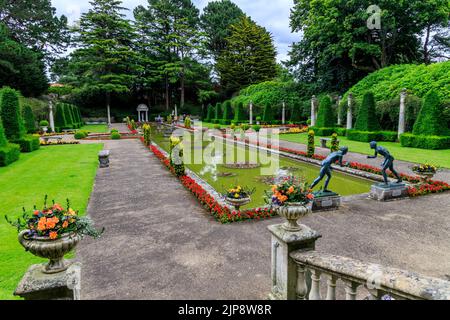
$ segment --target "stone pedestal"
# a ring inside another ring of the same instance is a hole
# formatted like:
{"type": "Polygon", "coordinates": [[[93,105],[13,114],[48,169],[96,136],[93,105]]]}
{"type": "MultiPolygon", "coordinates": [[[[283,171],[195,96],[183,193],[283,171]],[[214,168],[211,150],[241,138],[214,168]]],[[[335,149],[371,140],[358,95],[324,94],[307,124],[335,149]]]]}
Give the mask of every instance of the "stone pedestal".
{"type": "Polygon", "coordinates": [[[46,274],[42,272],[43,268],[43,264],[32,265],[26,273],[15,290],[14,295],[19,296],[27,300],[80,300],[80,289],[81,263],[73,263],[67,270],[59,273],[51,274],[46,274]]]}
{"type": "Polygon", "coordinates": [[[110,151],[108,150],[103,150],[99,152],[98,156],[100,168],[105,168],[109,167],[109,161],[110,151]]]}
{"type": "Polygon", "coordinates": [[[408,192],[407,187],[404,183],[389,183],[387,186],[383,183],[372,185],[370,194],[370,198],[380,201],[386,201],[400,199],[404,198],[408,196],[408,192]]]}
{"type": "Polygon", "coordinates": [[[282,224],[267,227],[272,234],[272,248],[271,252],[272,258],[271,274],[272,284],[272,289],[268,299],[275,300],[297,300],[296,287],[298,274],[296,262],[290,257],[290,252],[301,249],[307,251],[314,250],[316,240],[320,238],[320,234],[306,226],[301,225],[301,230],[296,232],[289,232],[282,228],[282,224]]]}
{"type": "Polygon", "coordinates": [[[332,192],[326,192],[321,191],[314,193],[315,199],[314,197],[313,203],[312,210],[315,211],[336,210],[339,209],[341,202],[341,198],[339,194],[332,192]]]}

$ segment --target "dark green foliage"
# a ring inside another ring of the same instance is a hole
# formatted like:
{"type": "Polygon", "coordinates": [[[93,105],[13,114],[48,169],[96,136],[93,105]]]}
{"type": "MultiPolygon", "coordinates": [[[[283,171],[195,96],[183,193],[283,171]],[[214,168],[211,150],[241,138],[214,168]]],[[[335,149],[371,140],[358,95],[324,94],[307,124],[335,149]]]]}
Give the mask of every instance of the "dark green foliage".
{"type": "Polygon", "coordinates": [[[4,87],[0,92],[0,116],[2,121],[5,134],[6,138],[11,141],[21,139],[26,132],[22,117],[20,113],[19,98],[19,93],[15,90],[8,87],[4,87]]]}
{"type": "Polygon", "coordinates": [[[401,145],[404,147],[418,148],[423,149],[429,149],[433,150],[448,149],[450,148],[450,136],[429,136],[409,134],[403,134],[400,138],[401,145]]]}
{"type": "Polygon", "coordinates": [[[35,133],[36,131],[36,121],[32,110],[30,106],[29,105],[25,105],[23,108],[22,112],[24,121],[24,123],[27,133],[35,133]]]}
{"type": "Polygon", "coordinates": [[[271,34],[264,28],[259,26],[248,17],[242,17],[239,21],[231,26],[231,35],[227,39],[227,50],[222,51],[217,61],[217,70],[220,76],[222,86],[226,93],[233,93],[252,84],[272,80],[277,76],[276,53],[271,34]]]}
{"type": "Polygon", "coordinates": [[[303,117],[302,116],[302,109],[301,105],[299,101],[298,102],[296,101],[292,106],[291,110],[290,121],[291,122],[295,124],[301,122],[303,117]]]}
{"type": "Polygon", "coordinates": [[[212,121],[212,117],[213,117],[215,113],[214,106],[213,107],[210,103],[207,107],[207,115],[205,119],[203,121],[207,122],[211,122],[212,121]]]}
{"type": "Polygon", "coordinates": [[[112,134],[111,132],[111,139],[114,140],[120,140],[121,138],[121,134],[117,132],[113,132],[112,134]]]}
{"type": "Polygon", "coordinates": [[[441,101],[437,93],[432,90],[425,96],[423,104],[413,129],[413,134],[416,135],[444,136],[450,135],[449,128],[448,130],[446,120],[443,114],[443,109],[441,106],[441,101]]]}
{"type": "Polygon", "coordinates": [[[334,113],[332,107],[332,102],[329,96],[324,96],[320,101],[318,113],[316,126],[319,128],[331,128],[335,126],[334,113]]]}
{"type": "Polygon", "coordinates": [[[337,131],[336,128],[326,128],[310,127],[311,130],[314,130],[316,136],[319,136],[326,137],[330,136],[337,131]]]}
{"type": "Polygon", "coordinates": [[[239,122],[247,120],[247,118],[245,114],[243,104],[242,102],[238,102],[235,106],[235,110],[234,121],[239,122]]]}
{"type": "Polygon", "coordinates": [[[12,163],[18,160],[20,156],[20,146],[16,144],[7,144],[3,146],[0,146],[0,167],[5,166],[7,166],[12,163]]]}
{"type": "Polygon", "coordinates": [[[274,120],[273,110],[269,104],[265,105],[262,120],[262,122],[265,123],[269,124],[273,122],[274,120]]]}
{"type": "Polygon", "coordinates": [[[347,130],[344,128],[334,128],[334,130],[338,135],[339,136],[346,136],[347,130]]]}
{"type": "Polygon", "coordinates": [[[256,132],[260,132],[261,128],[261,126],[259,125],[253,125],[252,129],[253,127],[253,131],[254,129],[256,132]]]}
{"type": "Polygon", "coordinates": [[[368,92],[363,96],[363,101],[359,110],[357,118],[354,129],[360,131],[375,131],[382,130],[378,120],[375,109],[375,103],[374,96],[372,92],[368,92]]]}
{"type": "Polygon", "coordinates": [[[233,112],[231,103],[229,100],[225,102],[223,106],[223,115],[222,119],[225,120],[231,121],[233,118],[233,112]]]}
{"type": "Polygon", "coordinates": [[[55,129],[57,132],[61,132],[61,130],[67,128],[67,123],[64,110],[64,106],[62,103],[58,103],[56,106],[55,117],[55,129]]]}
{"type": "Polygon", "coordinates": [[[20,139],[12,141],[14,142],[12,143],[18,144],[20,147],[20,151],[26,153],[32,152],[39,149],[40,147],[40,141],[39,137],[31,136],[25,136],[20,139]]]}
{"type": "Polygon", "coordinates": [[[78,140],[86,138],[87,136],[86,132],[82,131],[77,131],[74,136],[74,138],[78,140]]]}
{"type": "Polygon", "coordinates": [[[66,127],[69,128],[76,128],[75,121],[74,123],[73,115],[71,111],[71,106],[68,104],[63,104],[63,106],[66,122],[66,127]]]}
{"type": "Polygon", "coordinates": [[[337,133],[333,133],[331,137],[331,149],[330,147],[331,152],[335,152],[339,150],[339,144],[338,135],[337,133]]]}
{"type": "Polygon", "coordinates": [[[315,152],[315,133],[313,130],[309,130],[308,132],[308,136],[307,153],[307,157],[313,158],[312,157],[314,156],[315,152]]]}
{"type": "Polygon", "coordinates": [[[214,115],[214,120],[218,121],[221,120],[222,112],[222,105],[219,103],[217,103],[215,108],[214,111],[215,112],[214,115]]]}
{"type": "Polygon", "coordinates": [[[365,142],[378,141],[393,142],[397,141],[398,136],[398,132],[383,131],[371,132],[365,131],[351,130],[347,130],[347,137],[349,140],[365,142]]]}
{"type": "Polygon", "coordinates": [[[5,147],[8,143],[8,141],[5,135],[4,129],[3,126],[2,121],[0,121],[0,147],[5,147]]]}

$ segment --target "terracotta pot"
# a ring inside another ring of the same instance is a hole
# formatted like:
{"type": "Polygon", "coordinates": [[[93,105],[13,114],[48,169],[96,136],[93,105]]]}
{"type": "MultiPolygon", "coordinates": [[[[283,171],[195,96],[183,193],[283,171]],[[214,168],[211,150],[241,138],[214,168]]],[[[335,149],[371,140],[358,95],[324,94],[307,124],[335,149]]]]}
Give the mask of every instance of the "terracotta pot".
{"type": "Polygon", "coordinates": [[[42,258],[46,258],[50,260],[48,264],[43,267],[43,272],[49,274],[65,271],[69,266],[64,260],[64,255],[68,253],[76,247],[81,238],[80,236],[74,233],[68,233],[63,235],[58,239],[51,239],[48,237],[28,237],[29,230],[25,230],[19,233],[18,238],[21,245],[28,251],[34,255],[42,258]]]}
{"type": "Polygon", "coordinates": [[[308,215],[312,212],[312,207],[307,204],[301,203],[288,203],[284,206],[277,207],[277,214],[283,217],[288,220],[283,224],[282,228],[287,231],[294,232],[302,230],[296,221],[301,218],[308,215]]]}
{"type": "Polygon", "coordinates": [[[246,198],[237,199],[228,197],[226,197],[226,201],[235,207],[237,211],[239,211],[241,206],[243,206],[251,202],[251,198],[250,197],[246,198]]]}

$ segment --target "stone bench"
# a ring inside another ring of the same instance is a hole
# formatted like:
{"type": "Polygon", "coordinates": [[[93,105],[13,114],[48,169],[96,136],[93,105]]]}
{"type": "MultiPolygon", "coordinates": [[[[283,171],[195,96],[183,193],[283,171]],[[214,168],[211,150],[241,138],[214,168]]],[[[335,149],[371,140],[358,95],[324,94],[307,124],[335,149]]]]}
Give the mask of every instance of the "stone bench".
{"type": "MultiPolygon", "coordinates": [[[[330,141],[331,143],[331,139],[329,138],[320,138],[321,147],[323,148],[327,148],[328,150],[327,142],[329,142],[330,141]]],[[[339,143],[339,140],[336,141],[339,143]]]]}
{"type": "Polygon", "coordinates": [[[46,136],[41,138],[47,143],[50,140],[57,140],[57,142],[61,142],[63,139],[63,137],[61,136],[46,136]]]}
{"type": "Polygon", "coordinates": [[[100,167],[101,168],[105,168],[109,167],[109,161],[110,151],[108,150],[103,150],[99,152],[98,156],[100,167]]]}

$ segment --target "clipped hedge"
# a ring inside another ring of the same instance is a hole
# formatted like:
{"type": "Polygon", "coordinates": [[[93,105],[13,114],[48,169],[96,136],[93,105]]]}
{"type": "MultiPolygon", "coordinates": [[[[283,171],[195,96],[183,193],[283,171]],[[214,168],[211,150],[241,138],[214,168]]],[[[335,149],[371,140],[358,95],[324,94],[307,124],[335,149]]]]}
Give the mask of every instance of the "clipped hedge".
{"type": "Polygon", "coordinates": [[[25,136],[25,137],[13,141],[13,143],[19,145],[20,147],[20,151],[26,153],[32,152],[39,149],[40,148],[40,144],[39,137],[31,136],[25,136]]]}
{"type": "Polygon", "coordinates": [[[244,108],[242,102],[239,102],[235,107],[234,121],[239,122],[239,121],[243,121],[247,120],[244,110],[244,108]]]}
{"type": "Polygon", "coordinates": [[[360,131],[377,131],[382,129],[380,125],[376,114],[375,105],[375,101],[374,96],[372,92],[368,92],[364,94],[363,101],[359,110],[357,118],[354,129],[360,131]]]}
{"type": "Polygon", "coordinates": [[[210,103],[207,107],[207,113],[206,118],[203,119],[204,122],[209,122],[211,121],[213,116],[214,116],[215,110],[214,112],[214,108],[210,103]]]}
{"type": "Polygon", "coordinates": [[[330,127],[332,128],[326,128],[310,127],[310,129],[314,130],[315,134],[318,136],[330,136],[334,133],[337,133],[339,137],[340,136],[345,136],[347,131],[345,128],[336,128],[330,127]]]}
{"type": "MultiPolygon", "coordinates": [[[[333,128],[335,125],[334,117],[334,113],[332,108],[332,104],[331,100],[329,96],[324,96],[320,101],[317,119],[317,124],[316,124],[318,128],[333,128]]],[[[316,134],[320,134],[317,132],[316,130],[316,134]]]]}
{"type": "Polygon", "coordinates": [[[413,134],[416,135],[439,136],[446,136],[450,134],[443,112],[443,108],[441,106],[441,101],[438,94],[432,89],[424,98],[423,104],[413,128],[413,134]]]}
{"type": "Polygon", "coordinates": [[[26,130],[27,133],[35,133],[36,131],[36,122],[35,117],[32,110],[31,106],[27,105],[24,105],[22,110],[22,114],[24,121],[24,123],[26,130]]]}
{"type": "Polygon", "coordinates": [[[4,146],[0,146],[0,167],[8,166],[10,164],[18,160],[20,156],[20,146],[16,144],[8,144],[4,146]]]}
{"type": "Polygon", "coordinates": [[[212,123],[219,123],[220,120],[222,120],[221,118],[222,112],[222,105],[219,103],[217,103],[214,111],[214,116],[213,120],[217,121],[212,123]]]}
{"type": "Polygon", "coordinates": [[[222,119],[226,121],[228,120],[231,122],[232,119],[234,118],[233,113],[232,106],[230,101],[226,101],[224,104],[223,109],[223,115],[222,119]]]}
{"type": "Polygon", "coordinates": [[[19,96],[20,96],[19,92],[15,90],[8,87],[4,87],[0,92],[0,117],[2,121],[5,135],[7,139],[11,141],[15,140],[20,139],[25,135],[26,131],[22,117],[20,111],[19,96]]]}
{"type": "Polygon", "coordinates": [[[67,123],[64,110],[64,107],[62,103],[58,103],[56,106],[55,117],[55,129],[57,132],[61,132],[63,129],[67,128],[67,123]]]}
{"type": "Polygon", "coordinates": [[[416,135],[407,133],[400,136],[400,142],[402,147],[406,147],[435,150],[448,149],[450,148],[450,136],[436,136],[416,135]]]}
{"type": "Polygon", "coordinates": [[[398,134],[397,132],[385,131],[378,131],[372,132],[368,131],[348,130],[347,131],[347,138],[350,140],[354,141],[367,142],[376,141],[393,142],[397,141],[398,134]]]}

